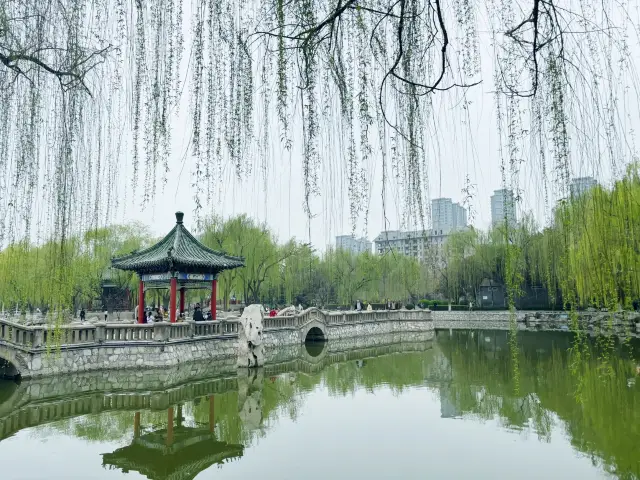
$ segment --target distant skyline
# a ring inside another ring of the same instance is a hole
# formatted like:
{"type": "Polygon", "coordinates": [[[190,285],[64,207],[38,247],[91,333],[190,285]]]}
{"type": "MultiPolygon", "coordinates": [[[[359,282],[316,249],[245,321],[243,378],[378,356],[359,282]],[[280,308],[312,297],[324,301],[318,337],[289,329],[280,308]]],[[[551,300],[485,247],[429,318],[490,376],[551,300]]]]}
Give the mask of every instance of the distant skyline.
{"type": "MultiPolygon", "coordinates": [[[[246,208],[242,210],[238,208],[231,209],[233,213],[220,211],[209,212],[209,214],[218,214],[226,218],[237,215],[246,214],[259,221],[266,221],[267,225],[276,233],[279,241],[285,241],[291,238],[308,241],[308,235],[307,230],[309,225],[305,217],[294,218],[290,210],[285,212],[286,226],[281,215],[279,222],[271,223],[259,209],[256,204],[253,208],[246,208]],[[304,222],[304,228],[300,229],[300,222],[304,222]],[[290,235],[282,232],[293,232],[290,235]]],[[[153,221],[148,221],[146,216],[150,211],[136,211],[131,216],[127,214],[123,221],[133,220],[142,222],[149,226],[154,236],[163,236],[172,228],[175,222],[174,212],[180,210],[185,212],[185,222],[191,229],[195,230],[193,213],[183,208],[173,207],[160,215],[156,209],[152,209],[152,215],[153,221]]],[[[473,219],[469,219],[467,224],[485,230],[491,227],[493,223],[491,204],[491,199],[494,193],[503,189],[498,188],[489,193],[486,198],[471,198],[468,204],[475,213],[473,219]]],[[[342,236],[351,236],[351,229],[349,225],[343,230],[329,230],[331,237],[322,243],[310,242],[320,251],[324,251],[329,245],[335,245],[335,238],[342,236]]],[[[385,231],[380,222],[375,222],[370,219],[367,234],[359,235],[357,230],[354,238],[374,239],[380,232],[385,231]],[[378,228],[373,227],[380,224],[378,228]]],[[[391,224],[386,230],[401,231],[409,231],[420,230],[421,226],[415,223],[403,228],[399,223],[391,224]]],[[[283,190],[277,190],[269,189],[268,194],[276,197],[284,203],[288,203],[282,198],[290,193],[283,190]]],[[[235,189],[231,189],[227,194],[232,200],[239,199],[235,189]]],[[[518,205],[523,213],[528,210],[522,206],[525,202],[519,205],[516,201],[513,209],[518,210],[518,205]]],[[[432,219],[426,218],[426,229],[434,226],[432,219]]],[[[457,196],[451,195],[447,197],[438,197],[431,200],[446,198],[454,200],[457,196]]],[[[174,204],[183,205],[190,203],[179,199],[174,204]]],[[[457,204],[464,209],[460,203],[452,201],[452,204],[457,204]]],[[[516,213],[516,218],[521,218],[521,214],[516,213]]],[[[347,199],[342,199],[343,207],[347,199]]],[[[593,178],[591,177],[574,177],[578,178],[593,178]]],[[[314,224],[316,219],[312,219],[312,225],[314,224]]]]}

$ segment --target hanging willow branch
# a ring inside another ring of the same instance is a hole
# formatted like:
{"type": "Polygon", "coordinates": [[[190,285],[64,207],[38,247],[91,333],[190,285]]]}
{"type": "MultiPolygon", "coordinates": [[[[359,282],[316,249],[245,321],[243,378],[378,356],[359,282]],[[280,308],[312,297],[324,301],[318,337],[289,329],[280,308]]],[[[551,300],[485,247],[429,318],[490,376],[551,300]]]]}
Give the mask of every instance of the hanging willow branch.
{"type": "Polygon", "coordinates": [[[503,183],[521,197],[518,179],[526,165],[555,181],[554,196],[563,197],[576,158],[595,167],[608,162],[612,172],[620,172],[636,154],[632,127],[639,114],[630,107],[635,77],[630,37],[635,33],[630,2],[545,0],[193,0],[185,11],[186,0],[7,0],[0,3],[0,172],[0,247],[30,237],[68,239],[73,230],[99,226],[113,218],[115,209],[152,201],[171,175],[179,175],[188,155],[192,160],[191,185],[197,212],[205,211],[219,198],[225,170],[247,179],[256,163],[265,174],[279,143],[301,167],[305,212],[312,219],[315,197],[339,187],[322,183],[345,177],[352,228],[365,226],[374,170],[382,165],[383,203],[396,191],[403,218],[428,224],[429,166],[442,152],[439,147],[443,111],[462,112],[466,120],[471,103],[467,96],[482,81],[495,96],[503,183]],[[489,31],[494,52],[480,56],[480,33],[489,31]],[[189,149],[175,150],[176,127],[189,142],[189,149]],[[482,78],[484,60],[493,63],[493,78],[482,78]]]}

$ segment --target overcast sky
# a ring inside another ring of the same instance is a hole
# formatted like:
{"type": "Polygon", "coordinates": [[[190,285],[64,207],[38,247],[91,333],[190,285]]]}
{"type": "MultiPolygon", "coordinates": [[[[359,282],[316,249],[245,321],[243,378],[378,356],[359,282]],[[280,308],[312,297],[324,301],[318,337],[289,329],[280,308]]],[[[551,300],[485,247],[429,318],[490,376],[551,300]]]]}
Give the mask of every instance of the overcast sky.
{"type": "MultiPolygon", "coordinates": [[[[313,218],[309,221],[303,210],[304,194],[299,138],[301,125],[293,123],[294,145],[291,151],[283,149],[276,129],[272,127],[271,159],[265,177],[260,165],[254,165],[252,173],[238,181],[231,166],[225,166],[219,181],[223,193],[203,210],[203,214],[215,213],[228,217],[243,213],[268,224],[282,242],[293,237],[302,241],[309,241],[321,251],[334,242],[335,235],[351,233],[346,177],[346,166],[337,155],[342,145],[329,139],[322,139],[323,162],[327,165],[321,173],[321,193],[312,203],[313,218]]],[[[475,186],[470,223],[485,230],[490,224],[490,197],[493,191],[502,187],[499,142],[496,120],[493,78],[492,48],[488,33],[480,33],[482,79],[483,83],[468,90],[454,90],[434,95],[434,112],[427,135],[428,155],[428,184],[431,198],[451,197],[454,202],[462,202],[466,175],[475,186]],[[467,122],[460,105],[465,94],[470,102],[467,122]]],[[[145,209],[138,208],[139,202],[121,202],[116,215],[116,221],[138,220],[150,225],[155,235],[165,235],[175,222],[174,211],[184,211],[187,227],[193,227],[194,194],[192,187],[194,164],[188,147],[192,132],[187,127],[188,96],[186,92],[181,107],[181,116],[174,119],[171,170],[168,183],[163,190],[157,190],[155,200],[145,209]]],[[[381,159],[380,151],[374,150],[373,158],[368,167],[366,182],[369,196],[367,228],[361,220],[355,233],[373,239],[382,229],[417,228],[421,226],[402,224],[401,187],[391,184],[388,191],[386,208],[383,214],[381,159]]],[[[519,185],[524,195],[518,206],[519,217],[525,211],[532,211],[540,224],[544,223],[555,200],[552,183],[548,184],[550,206],[545,206],[544,185],[538,160],[529,152],[524,152],[525,161],[520,174],[519,185]]],[[[604,184],[611,181],[611,169],[599,162],[587,161],[572,150],[572,176],[595,176],[604,184]]],[[[130,185],[131,168],[126,166],[120,174],[121,183],[130,185]]],[[[630,39],[632,52],[640,52],[635,35],[630,39]]],[[[529,113],[525,111],[522,117],[526,123],[529,113]]],[[[635,110],[632,122],[638,118],[635,110]]]]}

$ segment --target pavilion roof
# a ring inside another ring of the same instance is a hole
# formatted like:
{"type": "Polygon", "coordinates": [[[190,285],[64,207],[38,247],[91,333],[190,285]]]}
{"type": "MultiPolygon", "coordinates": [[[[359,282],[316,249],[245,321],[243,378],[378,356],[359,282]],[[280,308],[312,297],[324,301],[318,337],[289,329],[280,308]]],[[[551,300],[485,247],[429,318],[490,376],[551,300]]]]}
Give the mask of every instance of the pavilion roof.
{"type": "Polygon", "coordinates": [[[121,257],[112,259],[112,266],[116,269],[134,271],[143,274],[174,272],[191,273],[216,274],[222,271],[244,266],[244,259],[213,250],[200,243],[183,225],[183,212],[176,212],[176,225],[161,241],[146,249],[121,257]]]}
{"type": "Polygon", "coordinates": [[[215,464],[223,464],[243,456],[244,449],[242,445],[229,444],[225,442],[217,441],[214,434],[208,433],[203,430],[176,426],[174,432],[176,443],[171,447],[165,447],[167,431],[165,429],[147,434],[138,439],[134,439],[132,444],[118,449],[111,453],[103,454],[103,466],[120,469],[124,472],[136,471],[150,479],[159,480],[191,480],[204,470],[215,464]]]}

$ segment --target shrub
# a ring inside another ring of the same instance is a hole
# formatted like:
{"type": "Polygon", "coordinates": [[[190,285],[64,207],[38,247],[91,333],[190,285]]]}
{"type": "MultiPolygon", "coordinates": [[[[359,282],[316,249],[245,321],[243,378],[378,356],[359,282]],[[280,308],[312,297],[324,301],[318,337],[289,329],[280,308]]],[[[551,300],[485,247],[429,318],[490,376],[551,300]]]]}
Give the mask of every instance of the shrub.
{"type": "Polygon", "coordinates": [[[410,310],[414,309],[414,305],[410,303],[409,303],[405,305],[405,308],[408,310],[410,310]]]}

